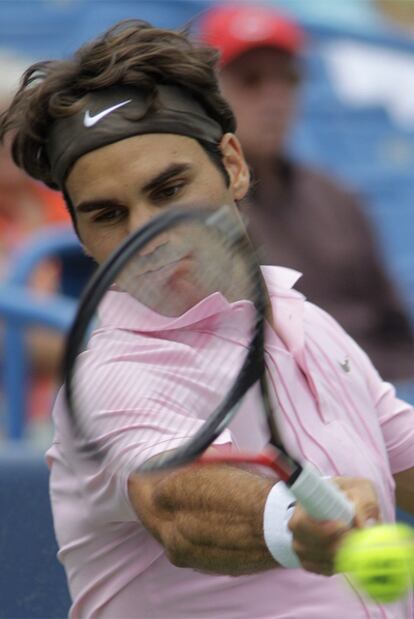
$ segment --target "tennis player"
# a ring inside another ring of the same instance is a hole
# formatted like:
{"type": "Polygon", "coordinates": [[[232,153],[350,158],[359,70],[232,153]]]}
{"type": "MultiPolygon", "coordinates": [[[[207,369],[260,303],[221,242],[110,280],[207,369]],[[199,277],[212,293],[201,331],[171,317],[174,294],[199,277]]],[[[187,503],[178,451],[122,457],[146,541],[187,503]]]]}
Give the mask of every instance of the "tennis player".
{"type": "MultiPolygon", "coordinates": [[[[56,435],[47,455],[51,470],[50,489],[60,560],[65,567],[72,597],[71,618],[157,619],[324,619],[412,619],[412,596],[388,607],[370,603],[344,583],[344,577],[333,573],[333,557],[345,531],[344,522],[314,522],[287,494],[284,486],[255,471],[221,465],[211,468],[188,468],[145,479],[77,455],[62,394],[58,395],[54,411],[56,435]]],[[[194,45],[185,34],[158,29],[137,20],[119,25],[80,49],[70,60],[39,63],[29,69],[11,107],[1,119],[1,134],[14,133],[13,158],[30,175],[63,192],[76,230],[87,252],[100,264],[128,234],[174,203],[237,203],[249,188],[249,172],[235,133],[234,115],[219,91],[215,74],[216,52],[194,45]]],[[[365,354],[330,317],[292,289],[300,274],[286,269],[266,266],[263,270],[275,318],[268,363],[280,388],[284,440],[294,454],[313,463],[323,475],[331,476],[354,503],[356,528],[375,520],[394,521],[395,493],[399,505],[414,514],[414,409],[397,399],[391,385],[383,382],[365,354]]],[[[151,390],[151,367],[158,362],[160,334],[148,326],[148,347],[140,348],[135,315],[124,306],[121,323],[116,291],[102,317],[94,351],[90,351],[86,379],[90,385],[90,419],[127,412],[124,426],[114,433],[112,448],[122,461],[126,435],[132,461],[141,462],[178,444],[176,411],[167,411],[169,424],[151,418],[151,429],[134,395],[136,371],[146,371],[151,390]],[[111,384],[112,407],[106,407],[95,379],[104,366],[111,384]]],[[[215,444],[258,449],[266,442],[250,415],[242,415],[237,426],[221,435],[215,444]]],[[[201,377],[197,385],[188,380],[185,367],[176,367],[174,379],[200,395],[210,376],[201,377]]],[[[189,433],[197,427],[198,419],[188,419],[189,433]]]]}

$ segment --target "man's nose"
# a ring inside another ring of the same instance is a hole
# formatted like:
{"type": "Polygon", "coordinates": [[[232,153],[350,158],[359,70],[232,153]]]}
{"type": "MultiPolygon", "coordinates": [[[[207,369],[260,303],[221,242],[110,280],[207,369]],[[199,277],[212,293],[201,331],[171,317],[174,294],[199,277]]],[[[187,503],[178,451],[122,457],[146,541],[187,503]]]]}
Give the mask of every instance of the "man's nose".
{"type": "Polygon", "coordinates": [[[135,205],[131,208],[130,213],[128,224],[128,231],[130,234],[142,227],[158,214],[159,210],[150,205],[144,203],[140,203],[135,205]]]}

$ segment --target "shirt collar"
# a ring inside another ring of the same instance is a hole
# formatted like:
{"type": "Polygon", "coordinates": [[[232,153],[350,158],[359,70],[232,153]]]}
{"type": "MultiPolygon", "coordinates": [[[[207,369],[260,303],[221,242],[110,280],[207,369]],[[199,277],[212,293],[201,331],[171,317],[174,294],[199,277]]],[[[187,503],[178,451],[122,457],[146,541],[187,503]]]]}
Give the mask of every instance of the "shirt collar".
{"type": "Polygon", "coordinates": [[[302,274],[295,270],[282,267],[264,266],[262,270],[266,283],[272,306],[274,323],[277,334],[283,341],[287,349],[301,366],[304,362],[304,317],[305,299],[303,295],[292,288],[302,274]]]}
{"type": "MultiPolygon", "coordinates": [[[[176,317],[168,317],[160,315],[139,303],[127,293],[114,289],[108,292],[102,304],[100,311],[100,326],[104,328],[117,328],[146,333],[150,333],[182,328],[187,328],[203,320],[219,315],[223,317],[225,313],[250,304],[245,301],[230,303],[219,293],[214,293],[180,316],[176,317]]],[[[272,305],[274,322],[277,333],[292,354],[296,357],[303,347],[304,339],[303,326],[304,298],[302,294],[292,289],[294,285],[301,276],[300,272],[282,267],[268,266],[262,266],[262,270],[272,305]]]]}
{"type": "Polygon", "coordinates": [[[107,294],[101,305],[99,316],[101,327],[113,327],[145,333],[151,333],[189,327],[216,315],[222,315],[226,312],[233,311],[235,307],[251,305],[248,301],[240,301],[230,304],[221,293],[215,293],[204,299],[182,315],[175,317],[170,317],[162,315],[141,304],[127,293],[113,288],[107,294]]]}
{"type": "Polygon", "coordinates": [[[261,268],[266,284],[268,291],[270,295],[275,294],[287,295],[293,294],[293,296],[301,295],[296,291],[292,290],[293,287],[302,275],[300,272],[289,268],[274,266],[262,266],[261,268]]]}

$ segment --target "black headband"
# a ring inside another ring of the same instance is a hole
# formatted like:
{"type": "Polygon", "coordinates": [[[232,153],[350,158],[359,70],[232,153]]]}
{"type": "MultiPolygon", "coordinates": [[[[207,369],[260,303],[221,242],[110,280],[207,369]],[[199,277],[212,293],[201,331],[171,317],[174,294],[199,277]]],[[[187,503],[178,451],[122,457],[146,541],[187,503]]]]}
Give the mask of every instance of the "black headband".
{"type": "Polygon", "coordinates": [[[157,87],[155,101],[140,89],[130,86],[112,87],[91,92],[82,99],[83,107],[73,115],[55,120],[51,128],[48,138],[47,152],[54,181],[58,187],[63,188],[65,180],[72,166],[82,155],[104,146],[133,136],[151,133],[165,133],[181,135],[203,140],[212,143],[218,143],[223,135],[223,129],[188,92],[176,86],[161,85],[157,87]]]}

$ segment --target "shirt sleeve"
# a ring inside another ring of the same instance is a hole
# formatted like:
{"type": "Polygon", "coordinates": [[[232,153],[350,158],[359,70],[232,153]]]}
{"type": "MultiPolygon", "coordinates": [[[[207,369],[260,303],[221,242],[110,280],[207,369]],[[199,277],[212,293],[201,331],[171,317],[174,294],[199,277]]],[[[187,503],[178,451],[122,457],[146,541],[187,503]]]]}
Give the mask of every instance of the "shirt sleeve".
{"type": "MultiPolygon", "coordinates": [[[[111,349],[111,355],[93,353],[84,355],[81,371],[83,380],[77,387],[81,392],[75,395],[82,434],[75,438],[72,432],[68,442],[73,455],[72,466],[76,466],[76,473],[86,499],[95,506],[94,515],[101,523],[105,521],[123,521],[137,519],[129,501],[128,490],[128,478],[145,461],[163,452],[175,449],[190,439],[220,402],[228,368],[205,362],[205,355],[199,354],[190,347],[183,347],[180,363],[171,368],[171,348],[175,343],[149,337],[141,346],[129,346],[124,343],[118,352],[115,344],[111,349]],[[90,452],[98,453],[98,458],[87,458],[90,452]]],[[[226,429],[212,444],[219,445],[232,443],[231,433],[226,429]]]]}
{"type": "Polygon", "coordinates": [[[394,386],[387,382],[383,381],[365,353],[363,353],[368,381],[368,385],[376,408],[392,472],[394,474],[414,467],[414,406],[398,398],[394,386]]]}
{"type": "Polygon", "coordinates": [[[394,386],[388,382],[384,381],[366,353],[344,330],[329,314],[319,308],[310,305],[323,319],[323,329],[329,328],[332,334],[339,333],[345,345],[344,351],[348,350],[357,368],[366,393],[375,410],[379,423],[392,474],[412,468],[414,464],[414,406],[398,398],[394,386]]]}

